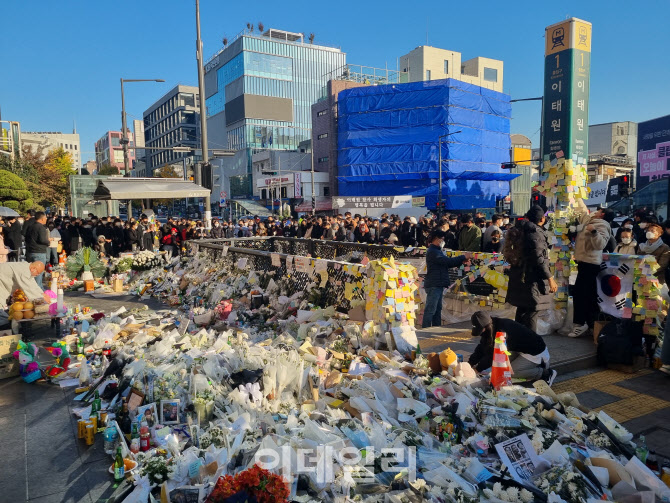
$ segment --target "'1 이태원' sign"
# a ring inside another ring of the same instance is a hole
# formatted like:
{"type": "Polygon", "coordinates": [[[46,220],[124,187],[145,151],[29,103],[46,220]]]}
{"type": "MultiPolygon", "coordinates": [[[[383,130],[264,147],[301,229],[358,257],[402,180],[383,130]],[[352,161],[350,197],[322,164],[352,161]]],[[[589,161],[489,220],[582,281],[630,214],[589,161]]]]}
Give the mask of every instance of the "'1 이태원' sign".
{"type": "Polygon", "coordinates": [[[574,18],[547,27],[545,34],[545,81],[543,105],[542,174],[542,191],[548,196],[555,196],[559,202],[567,203],[577,198],[587,199],[588,195],[586,187],[586,169],[588,153],[588,115],[591,43],[591,23],[574,18]]]}

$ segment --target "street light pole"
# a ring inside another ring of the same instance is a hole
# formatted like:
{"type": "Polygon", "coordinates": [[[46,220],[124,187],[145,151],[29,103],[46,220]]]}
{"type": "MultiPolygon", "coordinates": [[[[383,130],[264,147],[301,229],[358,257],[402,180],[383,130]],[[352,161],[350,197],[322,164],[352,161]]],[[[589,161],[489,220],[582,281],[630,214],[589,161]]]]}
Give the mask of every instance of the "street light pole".
{"type": "Polygon", "coordinates": [[[312,216],[315,216],[315,185],[314,177],[315,179],[314,162],[314,148],[313,133],[312,129],[311,151],[311,194],[312,212],[312,216]]]}
{"type": "Polygon", "coordinates": [[[162,83],[166,81],[162,79],[126,79],[120,78],[121,90],[122,120],[122,137],[121,141],[124,159],[124,175],[129,174],[129,167],[128,146],[129,142],[127,132],[127,122],[125,108],[124,82],[155,82],[162,83]]]}
{"type": "MultiPolygon", "coordinates": [[[[203,47],[201,39],[200,15],[199,0],[195,0],[196,14],[196,52],[198,71],[198,81],[200,104],[200,118],[201,138],[202,160],[199,170],[201,173],[200,179],[202,184],[202,174],[203,166],[208,164],[208,149],[207,134],[206,109],[204,104],[205,96],[203,57],[202,51],[203,47]]],[[[205,196],[205,226],[206,230],[211,229],[211,195],[205,196]]]]}

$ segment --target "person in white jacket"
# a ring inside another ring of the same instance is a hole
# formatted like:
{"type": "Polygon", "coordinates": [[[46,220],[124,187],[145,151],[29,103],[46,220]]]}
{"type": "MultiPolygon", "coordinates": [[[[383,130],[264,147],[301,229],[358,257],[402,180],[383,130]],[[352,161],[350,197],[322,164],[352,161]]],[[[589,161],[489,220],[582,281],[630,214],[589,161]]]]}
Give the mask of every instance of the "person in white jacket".
{"type": "MultiPolygon", "coordinates": [[[[610,224],[614,217],[614,212],[610,209],[600,209],[589,216],[584,210],[579,219],[580,224],[576,227],[577,235],[575,240],[574,259],[577,263],[578,272],[573,292],[574,312],[573,321],[574,325],[569,337],[579,337],[586,334],[593,325],[596,314],[600,311],[597,300],[597,277],[600,271],[600,265],[603,260],[603,250],[608,243],[612,234],[610,224]]],[[[584,203],[580,200],[580,208],[586,209],[584,203]]]]}

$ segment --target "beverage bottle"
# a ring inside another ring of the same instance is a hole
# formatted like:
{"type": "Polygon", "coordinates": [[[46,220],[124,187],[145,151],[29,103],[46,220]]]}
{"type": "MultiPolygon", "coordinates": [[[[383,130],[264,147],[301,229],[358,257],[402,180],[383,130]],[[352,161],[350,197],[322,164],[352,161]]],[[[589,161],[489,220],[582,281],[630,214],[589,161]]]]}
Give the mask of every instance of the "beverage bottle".
{"type": "Polygon", "coordinates": [[[124,463],[121,446],[117,446],[116,455],[114,465],[114,478],[115,482],[120,482],[124,480],[125,472],[124,463]]]}
{"type": "Polygon", "coordinates": [[[646,443],[644,435],[640,435],[639,439],[638,444],[635,451],[636,455],[642,463],[646,463],[649,452],[646,443]]]}
{"type": "Polygon", "coordinates": [[[94,397],[93,404],[95,407],[95,411],[98,418],[99,420],[99,414],[101,410],[101,398],[100,398],[98,390],[96,390],[94,394],[94,397]]]}
{"type": "Polygon", "coordinates": [[[148,451],[150,448],[150,437],[149,428],[146,421],[143,421],[140,430],[140,451],[148,451]]]}
{"type": "Polygon", "coordinates": [[[131,440],[136,438],[139,439],[140,435],[139,429],[139,425],[137,421],[132,421],[131,428],[131,440]]]}
{"type": "Polygon", "coordinates": [[[116,449],[116,445],[118,438],[118,433],[115,427],[110,425],[105,429],[104,434],[104,449],[105,453],[110,455],[114,455],[116,449]]]}
{"type": "Polygon", "coordinates": [[[650,450],[646,460],[646,464],[649,469],[653,471],[658,471],[659,469],[658,461],[655,452],[656,451],[650,450]]]}
{"type": "Polygon", "coordinates": [[[127,435],[131,433],[131,429],[132,427],[128,409],[127,401],[124,398],[121,415],[119,422],[120,427],[122,432],[127,435]]]}
{"type": "Polygon", "coordinates": [[[83,339],[81,335],[79,335],[77,342],[77,354],[79,355],[83,355],[84,353],[84,344],[83,339]]]}

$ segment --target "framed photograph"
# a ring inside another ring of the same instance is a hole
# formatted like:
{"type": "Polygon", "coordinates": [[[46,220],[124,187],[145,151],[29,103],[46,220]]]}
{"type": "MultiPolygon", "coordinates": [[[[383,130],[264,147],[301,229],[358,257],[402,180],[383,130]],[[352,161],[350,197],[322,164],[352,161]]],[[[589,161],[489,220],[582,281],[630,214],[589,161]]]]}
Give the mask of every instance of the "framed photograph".
{"type": "Polygon", "coordinates": [[[183,486],[170,491],[169,496],[170,503],[200,503],[204,497],[203,486],[183,486]]]}
{"type": "Polygon", "coordinates": [[[179,424],[179,415],[180,399],[173,399],[171,400],[161,400],[160,407],[161,420],[161,424],[166,425],[175,424],[179,424]]]}
{"type": "Polygon", "coordinates": [[[135,412],[142,403],[144,399],[144,393],[134,388],[132,388],[128,396],[128,401],[127,399],[128,406],[128,410],[131,412],[135,412]]]}
{"type": "Polygon", "coordinates": [[[152,403],[138,407],[136,412],[136,416],[142,415],[147,422],[148,427],[152,428],[160,423],[156,405],[156,403],[152,403]]]}

